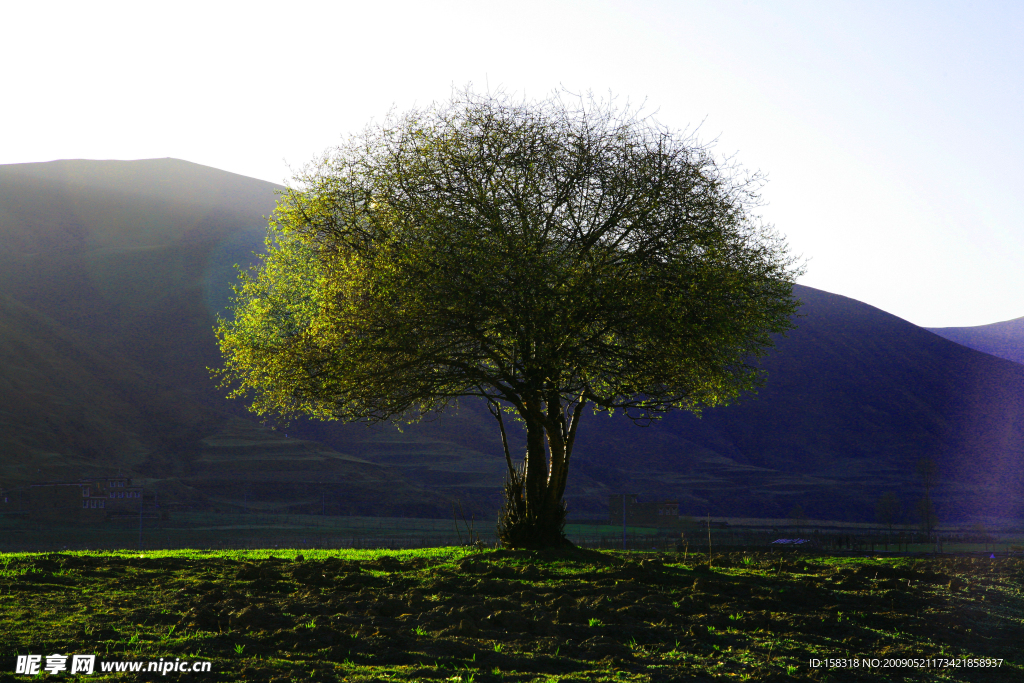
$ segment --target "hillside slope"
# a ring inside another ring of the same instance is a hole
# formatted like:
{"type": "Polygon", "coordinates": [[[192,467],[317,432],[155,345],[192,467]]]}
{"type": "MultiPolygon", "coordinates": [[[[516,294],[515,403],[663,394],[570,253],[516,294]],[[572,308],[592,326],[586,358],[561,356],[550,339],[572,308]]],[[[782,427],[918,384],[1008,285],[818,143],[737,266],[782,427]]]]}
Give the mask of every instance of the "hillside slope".
{"type": "MultiPolygon", "coordinates": [[[[248,503],[297,508],[330,498],[333,512],[443,514],[456,498],[480,514],[493,514],[499,502],[504,467],[497,427],[483,406],[467,400],[450,414],[402,429],[298,421],[275,429],[257,424],[238,401],[226,401],[206,370],[220,363],[211,328],[227,303],[236,263],[249,266],[261,245],[278,186],[186,162],[162,159],[131,162],[70,161],[0,166],[0,302],[0,485],[8,487],[43,478],[86,476],[121,468],[165,488],[169,496],[219,508],[248,503]]],[[[702,419],[677,412],[645,428],[601,415],[584,416],[566,492],[573,515],[604,515],[608,493],[637,492],[644,498],[678,498],[685,513],[783,516],[797,503],[811,516],[871,519],[876,498],[895,490],[908,510],[920,494],[913,463],[930,456],[941,465],[937,502],[945,519],[1020,514],[1024,491],[1024,366],[965,348],[861,302],[800,286],[795,293],[803,302],[797,327],[763,363],[769,374],[767,387],[733,406],[706,411],[702,419]]],[[[512,432],[513,446],[522,453],[522,433],[512,432]]]]}
{"type": "Polygon", "coordinates": [[[738,487],[760,489],[764,503],[779,502],[770,509],[785,512],[795,499],[808,511],[845,510],[848,516],[870,517],[874,500],[885,490],[896,491],[908,508],[920,494],[913,463],[924,456],[936,459],[941,471],[937,502],[945,515],[1019,515],[1024,454],[1024,367],[959,346],[878,309],[846,297],[798,286],[795,293],[803,303],[797,326],[764,363],[770,378],[757,397],[730,408],[708,411],[701,422],[680,415],[665,424],[666,430],[733,460],[740,467],[769,468],[788,475],[773,485],[760,474],[732,476],[738,487]]]}
{"type": "Polygon", "coordinates": [[[278,186],[178,160],[162,159],[127,162],[68,161],[0,166],[0,425],[0,485],[9,488],[40,480],[100,476],[121,470],[156,486],[172,500],[231,508],[233,500],[264,496],[285,504],[299,504],[315,496],[310,491],[329,482],[342,486],[343,510],[441,514],[449,502],[403,479],[400,472],[347,456],[325,445],[307,443],[240,417],[241,406],[224,401],[206,369],[220,363],[212,332],[214,317],[225,306],[236,262],[247,264],[261,245],[278,186]],[[383,486],[395,491],[398,500],[382,506],[378,493],[383,486]]]}

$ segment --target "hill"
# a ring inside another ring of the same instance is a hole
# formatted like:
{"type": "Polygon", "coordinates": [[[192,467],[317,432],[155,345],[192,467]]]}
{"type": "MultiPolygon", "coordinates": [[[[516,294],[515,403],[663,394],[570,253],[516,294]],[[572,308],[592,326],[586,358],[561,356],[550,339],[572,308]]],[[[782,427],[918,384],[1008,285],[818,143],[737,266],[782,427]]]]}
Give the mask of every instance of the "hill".
{"type": "MultiPolygon", "coordinates": [[[[1019,516],[1024,449],[1024,367],[957,345],[885,312],[846,297],[798,286],[794,292],[802,302],[798,325],[764,363],[770,378],[757,397],[732,407],[708,411],[701,421],[679,414],[665,421],[663,431],[694,444],[683,453],[714,452],[721,460],[707,458],[687,484],[692,498],[708,500],[710,492],[701,482],[730,482],[737,497],[760,502],[762,512],[785,513],[795,501],[809,513],[864,519],[872,517],[874,500],[884,491],[896,491],[908,508],[921,493],[913,468],[917,460],[928,456],[937,462],[941,471],[937,502],[945,519],[982,515],[1019,516]]],[[[681,462],[670,469],[685,471],[681,462]]]]}
{"type": "Polygon", "coordinates": [[[933,333],[967,347],[1019,363],[1024,364],[1024,317],[980,326],[968,327],[926,328],[933,333]]]}
{"type": "MultiPolygon", "coordinates": [[[[800,285],[794,292],[802,302],[797,326],[763,362],[769,379],[760,392],[732,406],[707,410],[700,419],[685,413],[671,413],[647,427],[600,415],[585,415],[577,439],[567,495],[572,511],[581,516],[604,515],[608,493],[637,492],[647,499],[678,499],[685,515],[785,517],[796,504],[811,518],[872,521],[876,499],[889,490],[902,500],[905,520],[923,493],[914,467],[918,460],[931,457],[940,467],[939,487],[932,493],[942,520],[1021,516],[1024,486],[1024,366],[963,347],[865,303],[800,285]]],[[[480,405],[462,404],[459,414],[406,430],[406,441],[394,451],[384,452],[371,441],[363,441],[363,457],[396,466],[433,469],[432,482],[456,492],[459,472],[437,472],[445,466],[429,455],[430,444],[455,443],[468,452],[488,453],[494,471],[486,476],[493,505],[497,500],[496,482],[501,475],[500,448],[493,420],[480,405]]],[[[310,436],[333,444],[346,437],[333,425],[302,425],[310,436]]],[[[521,433],[512,439],[521,452],[526,443],[521,433]]]]}
{"type": "Polygon", "coordinates": [[[343,482],[347,493],[344,511],[391,510],[396,514],[442,513],[448,501],[403,480],[400,473],[339,452],[324,445],[293,438],[244,418],[239,406],[228,403],[211,382],[207,368],[220,362],[211,334],[215,314],[225,306],[236,262],[247,263],[262,242],[267,215],[275,204],[275,185],[182,161],[165,159],[127,162],[68,161],[0,166],[0,359],[1,484],[7,489],[32,482],[111,474],[121,470],[143,480],[174,501],[231,508],[243,500],[266,498],[293,506],[320,499],[322,485],[343,482]],[[380,504],[379,489],[387,485],[399,494],[392,505],[380,504]]]}
{"type": "MultiPolygon", "coordinates": [[[[178,500],[223,510],[254,505],[295,509],[322,506],[335,513],[442,515],[457,498],[478,514],[492,515],[498,504],[504,466],[495,422],[481,405],[466,400],[455,413],[402,429],[298,421],[284,429],[259,425],[238,402],[227,402],[205,369],[220,364],[212,333],[215,316],[227,305],[235,265],[253,263],[278,186],[171,158],[131,162],[75,161],[0,166],[0,424],[0,486],[9,487],[37,480],[101,474],[121,468],[178,500]]],[[[603,516],[609,493],[636,492],[644,498],[677,498],[688,515],[784,516],[798,503],[813,518],[871,519],[875,501],[884,491],[897,491],[907,510],[920,494],[913,468],[919,457],[934,457],[942,471],[936,500],[945,519],[1020,515],[1024,445],[1024,366],[963,347],[854,299],[798,286],[802,307],[796,328],[765,361],[768,386],[738,405],[706,411],[701,419],[677,413],[644,428],[617,417],[586,415],[578,438],[567,495],[574,516],[603,516]]],[[[515,448],[522,452],[523,435],[512,433],[515,448]]]]}

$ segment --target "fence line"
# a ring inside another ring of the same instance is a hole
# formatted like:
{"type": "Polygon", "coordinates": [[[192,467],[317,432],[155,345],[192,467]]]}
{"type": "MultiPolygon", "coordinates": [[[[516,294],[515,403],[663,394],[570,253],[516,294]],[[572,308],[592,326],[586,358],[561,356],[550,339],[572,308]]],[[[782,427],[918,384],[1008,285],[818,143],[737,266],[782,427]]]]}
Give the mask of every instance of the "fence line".
{"type": "MultiPolygon", "coordinates": [[[[799,549],[820,552],[909,552],[912,545],[918,551],[944,552],[949,545],[980,545],[987,551],[1022,552],[1021,547],[997,540],[993,535],[977,531],[952,530],[929,534],[917,531],[839,530],[832,528],[793,527],[780,529],[711,527],[711,549],[712,553],[751,550],[784,550],[772,542],[782,538],[807,540],[799,549]]],[[[141,550],[181,549],[265,549],[282,548],[331,549],[408,549],[465,545],[470,540],[466,531],[438,533],[410,530],[378,535],[307,529],[285,534],[262,533],[258,528],[251,531],[197,532],[193,534],[170,533],[157,527],[144,529],[141,550]]],[[[581,548],[705,553],[709,550],[707,528],[691,527],[681,532],[677,530],[642,534],[596,533],[569,534],[569,540],[581,548]]],[[[73,536],[51,530],[0,530],[0,552],[42,552],[66,550],[140,550],[140,545],[134,531],[121,533],[119,537],[83,536],[71,542],[73,536]]],[[[486,547],[495,547],[495,533],[477,533],[473,535],[486,547]]]]}

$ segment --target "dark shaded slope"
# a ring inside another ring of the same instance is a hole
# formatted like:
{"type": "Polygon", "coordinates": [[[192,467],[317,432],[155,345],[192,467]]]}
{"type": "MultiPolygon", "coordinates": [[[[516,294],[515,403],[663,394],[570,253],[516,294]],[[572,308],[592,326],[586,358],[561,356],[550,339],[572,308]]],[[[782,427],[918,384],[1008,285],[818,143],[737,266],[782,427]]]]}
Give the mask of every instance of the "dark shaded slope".
{"type": "Polygon", "coordinates": [[[224,418],[185,400],[174,388],[157,381],[139,365],[96,349],[80,334],[4,295],[0,300],[0,435],[4,483],[86,476],[101,476],[113,469],[144,470],[155,476],[172,476],[188,466],[195,453],[195,442],[205,433],[215,432],[224,418]]]}
{"type": "Polygon", "coordinates": [[[702,420],[685,414],[670,414],[654,426],[632,430],[629,424],[604,424],[593,418],[583,426],[600,428],[579,435],[579,455],[587,472],[586,458],[625,479],[618,487],[680,498],[689,512],[783,516],[797,503],[811,516],[871,520],[876,498],[887,490],[897,492],[908,511],[922,493],[913,465],[922,457],[934,458],[941,468],[940,485],[934,496],[945,519],[981,514],[1020,515],[1024,461],[1024,368],[952,343],[882,311],[852,299],[800,286],[795,294],[803,301],[797,327],[764,362],[770,378],[759,394],[730,407],[706,411],[702,420]]]}
{"type": "Polygon", "coordinates": [[[809,474],[836,482],[835,486],[807,492],[813,508],[837,504],[836,495],[853,501],[862,496],[867,504],[884,489],[903,491],[906,502],[920,494],[912,466],[920,457],[932,457],[940,464],[942,488],[937,493],[947,515],[978,513],[1010,514],[1019,509],[1024,458],[1024,367],[956,345],[883,311],[848,298],[800,286],[795,291],[803,303],[797,329],[779,343],[777,352],[766,360],[770,381],[755,400],[727,409],[710,411],[705,419],[753,465],[809,474]]]}
{"type": "Polygon", "coordinates": [[[967,347],[1019,363],[1024,364],[1024,317],[980,326],[968,327],[926,328],[933,333],[967,347]]]}
{"type": "Polygon", "coordinates": [[[396,471],[346,456],[322,444],[306,443],[236,417],[243,407],[225,401],[206,370],[220,363],[212,331],[215,314],[225,306],[236,263],[248,264],[262,242],[278,186],[178,160],[164,159],[132,162],[73,161],[0,166],[0,361],[1,486],[9,487],[43,479],[66,479],[124,471],[157,483],[178,499],[209,502],[258,493],[297,500],[308,499],[314,482],[335,482],[354,511],[379,506],[379,490],[386,487],[403,499],[390,510],[442,511],[448,502],[403,481],[396,471]]]}

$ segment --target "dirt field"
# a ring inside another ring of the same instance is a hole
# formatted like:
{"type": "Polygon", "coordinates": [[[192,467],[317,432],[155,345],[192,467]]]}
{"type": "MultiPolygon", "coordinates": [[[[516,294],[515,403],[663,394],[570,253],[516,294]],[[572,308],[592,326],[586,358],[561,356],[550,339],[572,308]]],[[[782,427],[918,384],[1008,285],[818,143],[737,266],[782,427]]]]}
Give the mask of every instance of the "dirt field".
{"type": "Polygon", "coordinates": [[[276,551],[32,554],[0,554],[0,680],[28,680],[14,673],[18,655],[79,654],[97,654],[97,672],[81,680],[409,681],[422,680],[468,681],[891,680],[1024,681],[1024,560],[964,558],[926,560],[780,556],[745,554],[716,557],[710,570],[705,557],[584,551],[557,553],[479,551],[451,548],[415,551],[276,551]],[[210,661],[211,673],[128,674],[99,672],[101,662],[148,661],[210,661]]]}

